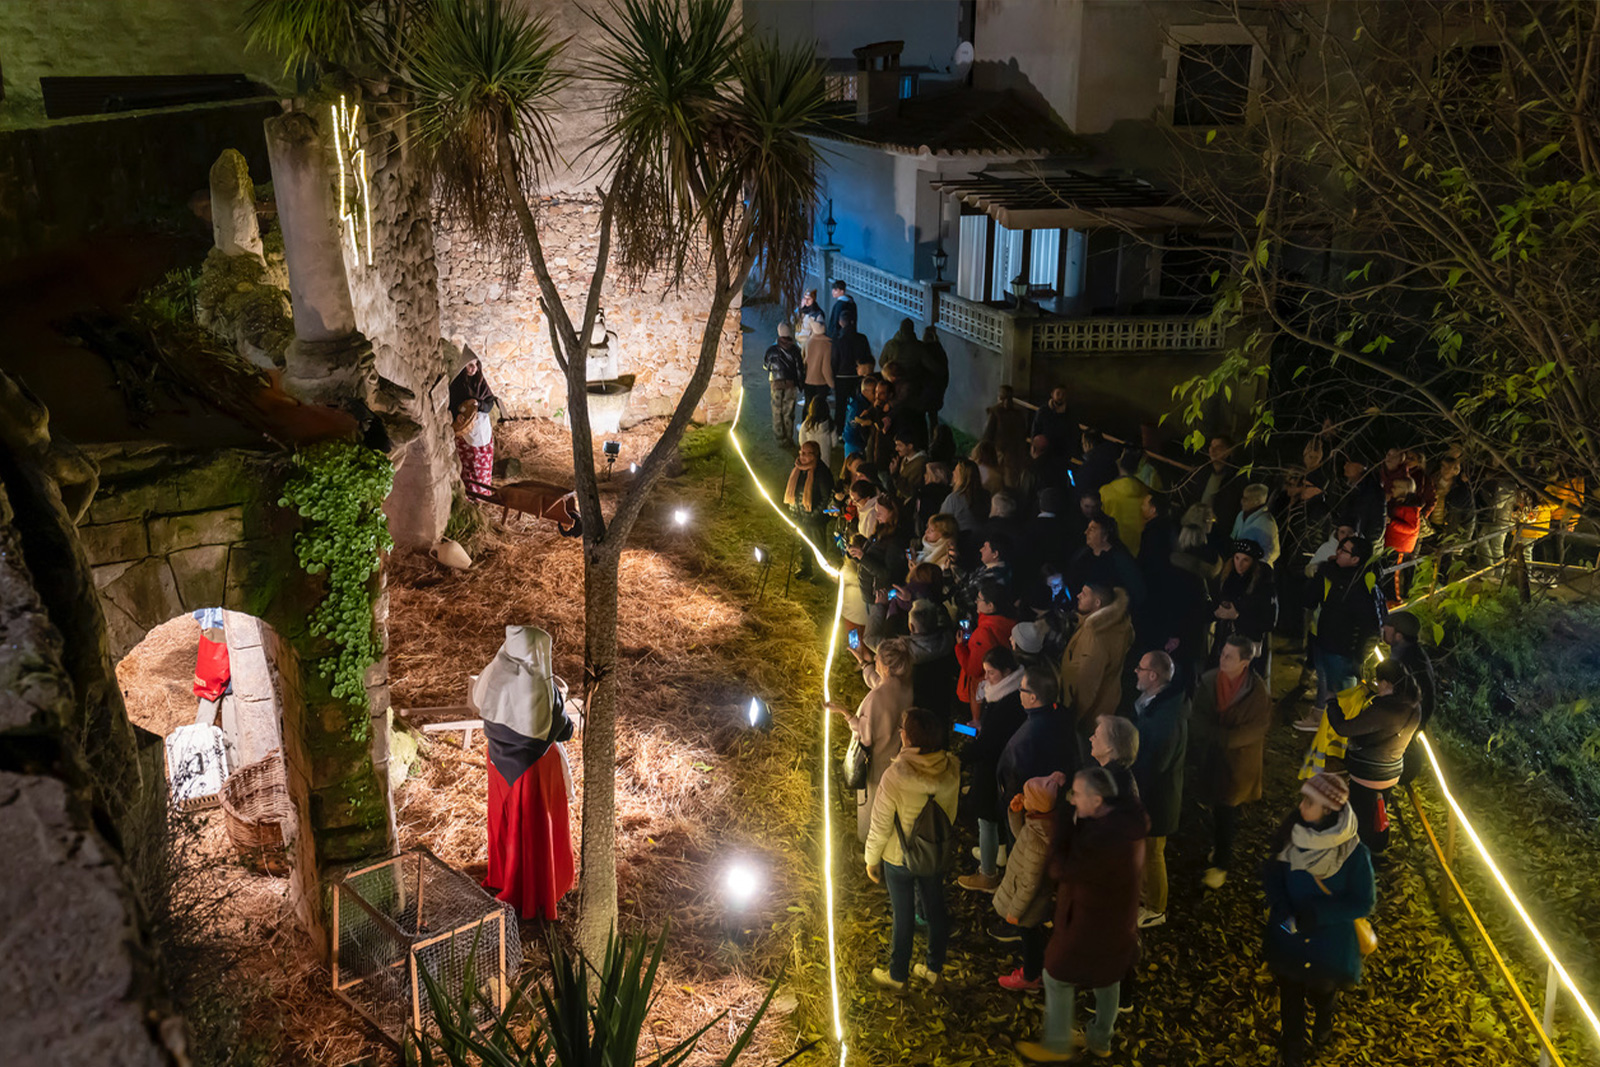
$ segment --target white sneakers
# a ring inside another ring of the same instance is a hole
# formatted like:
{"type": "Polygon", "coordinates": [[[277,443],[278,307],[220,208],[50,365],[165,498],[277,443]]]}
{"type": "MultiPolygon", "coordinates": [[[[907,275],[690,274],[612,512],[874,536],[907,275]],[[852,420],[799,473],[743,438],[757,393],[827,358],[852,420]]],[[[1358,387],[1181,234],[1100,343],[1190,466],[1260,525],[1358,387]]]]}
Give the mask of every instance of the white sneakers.
{"type": "Polygon", "coordinates": [[[1141,905],[1138,912],[1138,920],[1137,924],[1139,928],[1148,928],[1164,924],[1166,920],[1165,912],[1155,912],[1141,905]]]}
{"type": "MultiPolygon", "coordinates": [[[[996,863],[998,867],[1002,867],[1006,866],[1008,851],[1007,846],[999,845],[997,852],[996,863]]],[[[978,846],[973,846],[971,850],[972,858],[981,860],[981,853],[978,846]]]]}

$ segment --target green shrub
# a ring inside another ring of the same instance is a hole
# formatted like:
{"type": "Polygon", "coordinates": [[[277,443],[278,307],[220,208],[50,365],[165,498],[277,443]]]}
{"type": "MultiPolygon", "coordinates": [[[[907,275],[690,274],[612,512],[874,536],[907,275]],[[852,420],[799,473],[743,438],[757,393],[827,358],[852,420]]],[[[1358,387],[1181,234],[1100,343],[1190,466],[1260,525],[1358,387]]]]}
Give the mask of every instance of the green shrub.
{"type": "Polygon", "coordinates": [[[1450,596],[1417,611],[1444,651],[1435,654],[1441,690],[1437,720],[1460,739],[1483,747],[1498,763],[1530,778],[1544,777],[1592,816],[1600,813],[1600,605],[1543,601],[1523,605],[1511,591],[1450,596]]]}

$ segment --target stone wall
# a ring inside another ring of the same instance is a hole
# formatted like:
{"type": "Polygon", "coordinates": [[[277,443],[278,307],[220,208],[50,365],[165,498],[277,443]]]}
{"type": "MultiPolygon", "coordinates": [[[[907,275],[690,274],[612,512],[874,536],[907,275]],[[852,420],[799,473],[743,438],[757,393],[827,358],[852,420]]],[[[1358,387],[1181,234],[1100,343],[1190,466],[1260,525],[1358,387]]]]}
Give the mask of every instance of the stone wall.
{"type": "MultiPolygon", "coordinates": [[[[482,361],[490,383],[510,417],[554,417],[566,407],[565,383],[552,353],[549,329],[537,304],[537,283],[529,267],[508,283],[486,249],[461,229],[435,218],[442,332],[454,344],[471,347],[482,361]]],[[[670,295],[657,277],[635,290],[612,274],[606,280],[601,301],[608,327],[618,335],[611,342],[619,376],[634,375],[634,386],[622,419],[624,427],[648,418],[669,416],[681,396],[697,359],[709,295],[692,284],[670,295]]],[[[594,197],[558,196],[544,203],[540,229],[546,257],[570,314],[577,318],[593,271],[598,235],[599,205],[594,197]]],[[[732,417],[741,346],[737,301],[724,324],[715,373],[695,417],[702,422],[718,422],[732,417]]]]}
{"type": "MultiPolygon", "coordinates": [[[[380,662],[369,671],[370,716],[363,738],[354,737],[349,704],[332,697],[317,662],[331,647],[308,631],[309,614],[322,597],[324,578],[306,575],[295,560],[293,543],[299,517],[277,505],[284,472],[279,454],[224,450],[198,455],[165,445],[119,445],[91,453],[100,464],[100,489],[78,529],[105,614],[112,657],[120,658],[154,626],[197,608],[219,606],[263,620],[259,641],[267,662],[276,665],[286,771],[298,821],[290,895],[299,919],[316,935],[324,930],[319,882],[337,866],[392,852],[394,831],[387,779],[388,705],[386,665],[380,662]]],[[[377,624],[387,630],[381,596],[377,624]]]]}

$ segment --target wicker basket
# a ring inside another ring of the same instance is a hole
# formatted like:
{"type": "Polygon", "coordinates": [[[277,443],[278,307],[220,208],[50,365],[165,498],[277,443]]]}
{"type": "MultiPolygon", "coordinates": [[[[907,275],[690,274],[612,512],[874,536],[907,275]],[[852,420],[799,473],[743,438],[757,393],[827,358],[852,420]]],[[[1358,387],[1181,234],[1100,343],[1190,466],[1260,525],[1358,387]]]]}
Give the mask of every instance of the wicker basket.
{"type": "Polygon", "coordinates": [[[289,867],[285,846],[284,824],[293,819],[293,807],[288,792],[283,760],[276,750],[263,759],[234,771],[225,782],[220,796],[228,834],[243,864],[259,873],[281,876],[288,875],[289,867]]]}

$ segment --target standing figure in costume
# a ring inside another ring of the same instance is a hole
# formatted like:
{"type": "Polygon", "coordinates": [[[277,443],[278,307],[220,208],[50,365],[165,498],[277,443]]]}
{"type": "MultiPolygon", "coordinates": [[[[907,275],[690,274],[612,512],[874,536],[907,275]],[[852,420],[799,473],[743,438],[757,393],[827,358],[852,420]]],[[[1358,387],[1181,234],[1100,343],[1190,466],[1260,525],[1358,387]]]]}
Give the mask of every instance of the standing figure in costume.
{"type": "Polygon", "coordinates": [[[479,361],[469,348],[463,348],[465,362],[449,385],[449,404],[462,476],[469,497],[487,497],[493,480],[493,452],[491,408],[498,402],[484,376],[479,361]]]}
{"type": "Polygon", "coordinates": [[[555,920],[557,901],[575,885],[575,866],[569,827],[571,779],[562,743],[574,733],[551,675],[551,638],[545,631],[531,626],[506,626],[506,640],[475,683],[472,695],[481,715],[488,748],[488,871],[482,887],[513,906],[521,918],[555,920]]]}

